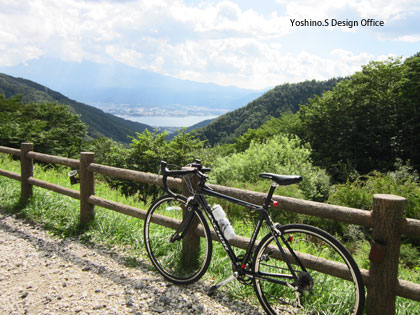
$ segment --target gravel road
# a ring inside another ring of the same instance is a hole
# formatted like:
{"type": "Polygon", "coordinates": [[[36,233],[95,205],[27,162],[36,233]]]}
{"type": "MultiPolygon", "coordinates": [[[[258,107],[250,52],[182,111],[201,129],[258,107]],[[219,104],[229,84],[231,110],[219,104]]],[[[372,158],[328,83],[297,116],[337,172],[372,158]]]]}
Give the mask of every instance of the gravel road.
{"type": "Polygon", "coordinates": [[[140,266],[133,268],[123,265],[124,257],[112,250],[107,250],[100,247],[89,247],[82,244],[76,239],[60,239],[50,235],[40,228],[9,215],[0,212],[0,314],[225,314],[263,314],[260,310],[244,302],[230,300],[219,293],[209,298],[207,294],[208,285],[201,282],[185,287],[173,285],[165,281],[155,272],[150,270],[150,265],[148,261],[141,262],[140,266]]]}

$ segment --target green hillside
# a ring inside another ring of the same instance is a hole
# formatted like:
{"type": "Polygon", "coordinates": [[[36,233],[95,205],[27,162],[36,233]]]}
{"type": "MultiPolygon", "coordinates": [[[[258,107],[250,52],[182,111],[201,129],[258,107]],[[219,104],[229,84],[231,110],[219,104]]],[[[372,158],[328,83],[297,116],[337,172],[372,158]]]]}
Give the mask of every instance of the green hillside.
{"type": "Polygon", "coordinates": [[[316,95],[321,95],[324,91],[331,90],[337,83],[340,79],[332,79],[325,81],[317,81],[315,80],[292,84],[286,84],[280,85],[270,90],[247,105],[234,111],[228,113],[219,117],[204,128],[194,130],[193,133],[198,135],[202,140],[208,140],[209,144],[213,145],[217,143],[230,143],[243,134],[250,128],[255,129],[259,127],[271,117],[278,117],[285,112],[290,112],[294,113],[298,111],[300,105],[308,103],[308,99],[316,95]]]}
{"type": "Polygon", "coordinates": [[[4,74],[0,74],[0,93],[3,94],[8,98],[19,94],[22,95],[22,101],[26,103],[32,102],[37,103],[55,102],[69,106],[73,112],[79,114],[81,119],[88,127],[88,136],[95,138],[105,136],[120,142],[129,143],[128,135],[135,136],[135,132],[142,132],[147,128],[151,130],[154,128],[140,123],[132,122],[104,112],[96,108],[70,99],[56,91],[51,90],[46,87],[29,80],[14,77],[4,74]]]}

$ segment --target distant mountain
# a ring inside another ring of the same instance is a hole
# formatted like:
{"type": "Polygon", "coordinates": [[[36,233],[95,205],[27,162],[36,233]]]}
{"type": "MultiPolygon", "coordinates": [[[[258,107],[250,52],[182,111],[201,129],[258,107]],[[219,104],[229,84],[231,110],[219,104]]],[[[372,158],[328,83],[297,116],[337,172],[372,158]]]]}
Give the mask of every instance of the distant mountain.
{"type": "Polygon", "coordinates": [[[219,143],[228,143],[233,142],[235,138],[240,136],[246,132],[250,128],[254,129],[258,128],[271,117],[278,117],[285,112],[297,112],[299,106],[308,102],[308,99],[316,95],[321,95],[324,91],[331,90],[337,83],[340,79],[332,79],[325,81],[315,81],[315,80],[292,84],[289,83],[277,86],[251,102],[245,106],[220,116],[203,128],[192,131],[203,140],[207,140],[212,145],[219,143]]]}
{"type": "MultiPolygon", "coordinates": [[[[200,122],[189,127],[185,128],[185,132],[188,133],[189,133],[194,130],[206,127],[208,125],[213,121],[216,119],[209,119],[200,122]]],[[[167,131],[169,132],[168,139],[172,139],[181,132],[182,132],[183,129],[179,128],[176,128],[175,131],[167,131]]]]}
{"type": "Polygon", "coordinates": [[[207,119],[209,120],[205,120],[193,125],[194,126],[191,126],[187,128],[186,127],[186,132],[190,132],[191,131],[199,128],[203,128],[205,127],[215,120],[216,119],[207,119]]]}
{"type": "Polygon", "coordinates": [[[29,80],[14,77],[0,73],[0,93],[4,94],[7,98],[20,94],[23,102],[32,102],[36,103],[45,102],[55,102],[70,106],[73,112],[81,115],[81,119],[88,127],[88,135],[94,138],[102,136],[108,137],[120,142],[130,142],[127,136],[135,136],[135,132],[142,132],[147,128],[151,130],[154,128],[143,124],[126,120],[104,112],[96,108],[73,100],[63,95],[44,86],[29,80]]]}
{"type": "Polygon", "coordinates": [[[47,58],[39,58],[12,67],[0,67],[0,71],[15,76],[23,77],[40,83],[64,94],[73,99],[90,104],[123,104],[149,106],[171,105],[175,107],[179,105],[228,110],[232,110],[243,106],[263,93],[262,91],[243,89],[231,86],[221,86],[210,83],[202,83],[186,80],[182,80],[158,74],[154,72],[142,70],[119,63],[107,64],[102,64],[84,61],[80,62],[70,62],[47,58]]]}

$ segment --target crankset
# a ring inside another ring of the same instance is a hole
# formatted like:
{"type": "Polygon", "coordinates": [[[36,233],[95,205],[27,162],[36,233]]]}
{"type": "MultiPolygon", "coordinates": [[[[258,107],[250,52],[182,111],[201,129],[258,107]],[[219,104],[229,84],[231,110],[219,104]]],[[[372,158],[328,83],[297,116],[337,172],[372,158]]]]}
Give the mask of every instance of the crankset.
{"type": "Polygon", "coordinates": [[[313,283],[314,284],[312,276],[307,272],[301,271],[300,273],[299,271],[297,282],[297,291],[301,293],[302,293],[305,291],[311,291],[313,287],[313,283]]]}
{"type": "MultiPolygon", "coordinates": [[[[252,283],[252,278],[251,278],[244,273],[239,273],[237,279],[237,280],[243,284],[247,285],[251,285],[252,283]]],[[[243,268],[241,269],[246,270],[250,270],[251,266],[251,264],[249,263],[243,268]]],[[[244,257],[245,256],[242,255],[238,256],[238,261],[242,261],[244,257]]],[[[233,271],[236,271],[236,267],[232,264],[232,267],[233,271]]]]}

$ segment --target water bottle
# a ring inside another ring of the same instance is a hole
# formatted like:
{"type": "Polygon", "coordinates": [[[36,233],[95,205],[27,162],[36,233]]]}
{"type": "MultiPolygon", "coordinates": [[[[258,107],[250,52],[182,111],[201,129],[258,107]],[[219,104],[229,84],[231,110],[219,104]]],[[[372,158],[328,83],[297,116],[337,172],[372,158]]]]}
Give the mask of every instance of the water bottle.
{"type": "Polygon", "coordinates": [[[235,233],[233,228],[226,216],[225,212],[219,204],[215,204],[212,208],[212,213],[218,223],[221,230],[221,231],[227,240],[231,240],[235,237],[235,233]]]}
{"type": "Polygon", "coordinates": [[[216,204],[211,207],[212,213],[216,220],[217,221],[221,220],[221,219],[226,217],[226,215],[224,211],[220,205],[218,204],[216,204]]]}
{"type": "Polygon", "coordinates": [[[234,230],[228,219],[226,218],[227,217],[223,218],[218,222],[221,230],[226,239],[229,241],[235,237],[236,235],[234,230]]]}

